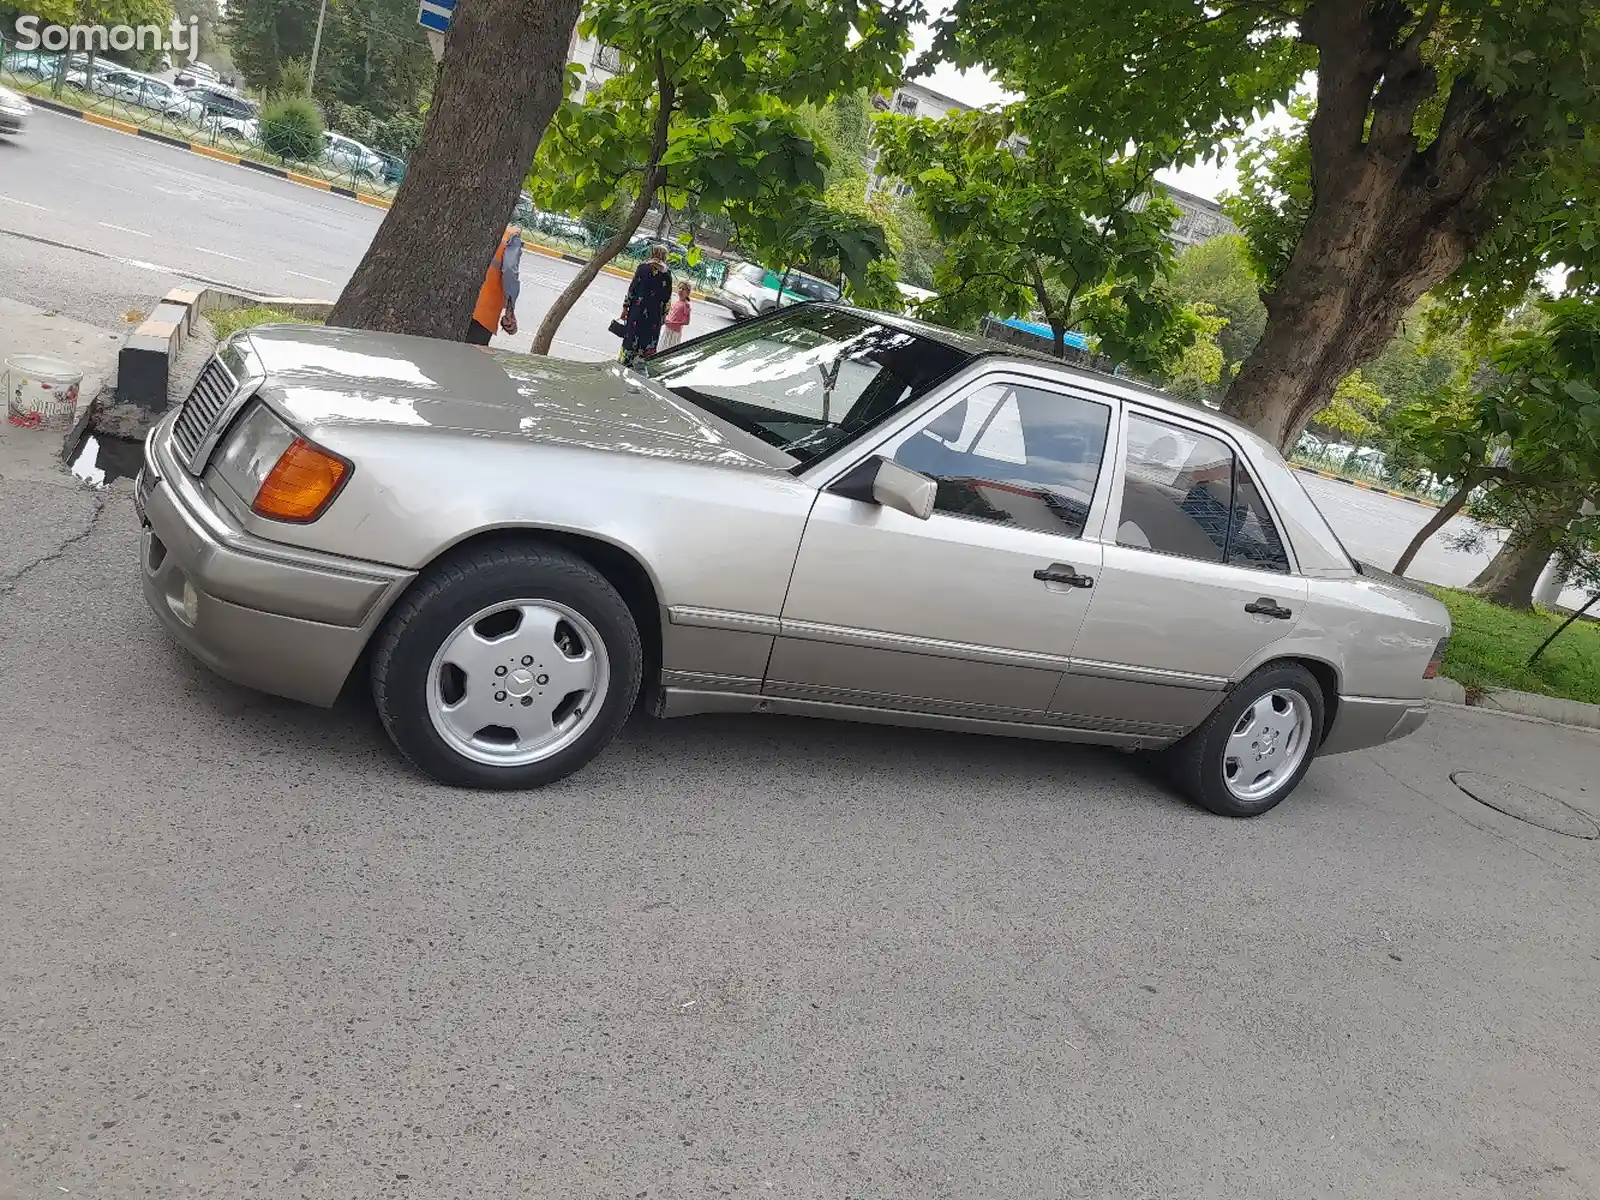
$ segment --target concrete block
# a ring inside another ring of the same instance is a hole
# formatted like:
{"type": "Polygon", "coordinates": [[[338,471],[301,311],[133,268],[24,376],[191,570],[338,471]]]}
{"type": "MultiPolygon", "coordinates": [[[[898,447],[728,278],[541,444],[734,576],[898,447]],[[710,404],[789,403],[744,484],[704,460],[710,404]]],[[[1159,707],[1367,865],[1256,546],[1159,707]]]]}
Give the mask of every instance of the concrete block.
{"type": "Polygon", "coordinates": [[[1431,680],[1424,680],[1422,693],[1424,699],[1458,705],[1465,705],[1467,701],[1465,687],[1454,680],[1442,676],[1431,680]]]}
{"type": "Polygon", "coordinates": [[[179,304],[163,302],[130,336],[119,353],[117,399],[120,404],[131,404],[154,413],[162,412],[167,406],[171,363],[180,350],[187,331],[188,310],[179,304]]]}
{"type": "Polygon", "coordinates": [[[199,298],[203,293],[203,289],[194,289],[174,288],[168,292],[161,303],[165,305],[176,305],[185,309],[184,330],[185,335],[192,335],[194,331],[194,323],[200,315],[197,309],[199,298]]]}
{"type": "Polygon", "coordinates": [[[1479,701],[1481,707],[1533,717],[1561,724],[1600,729],[1600,706],[1518,691],[1497,689],[1487,691],[1479,701]]]}

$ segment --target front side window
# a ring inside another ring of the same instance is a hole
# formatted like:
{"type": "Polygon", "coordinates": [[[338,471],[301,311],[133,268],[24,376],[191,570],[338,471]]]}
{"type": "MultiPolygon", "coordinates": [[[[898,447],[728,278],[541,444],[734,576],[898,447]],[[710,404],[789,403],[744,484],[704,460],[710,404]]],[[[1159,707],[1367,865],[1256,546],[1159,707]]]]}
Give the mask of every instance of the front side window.
{"type": "Polygon", "coordinates": [[[794,456],[802,465],[820,458],[870,431],[971,360],[969,353],[854,312],[808,307],[785,309],[781,315],[732,327],[695,341],[650,362],[645,369],[672,393],[713,413],[794,456]]]}
{"type": "Polygon", "coordinates": [[[952,407],[903,442],[895,456],[897,462],[937,480],[936,511],[1072,537],[1082,536],[1103,460],[1111,413],[1103,404],[1026,386],[998,384],[986,387],[952,407]]]}
{"type": "Polygon", "coordinates": [[[1117,533],[1117,544],[1180,557],[1288,573],[1287,552],[1258,489],[1229,446],[1217,438],[1133,414],[1128,421],[1125,485],[1117,533]]]}

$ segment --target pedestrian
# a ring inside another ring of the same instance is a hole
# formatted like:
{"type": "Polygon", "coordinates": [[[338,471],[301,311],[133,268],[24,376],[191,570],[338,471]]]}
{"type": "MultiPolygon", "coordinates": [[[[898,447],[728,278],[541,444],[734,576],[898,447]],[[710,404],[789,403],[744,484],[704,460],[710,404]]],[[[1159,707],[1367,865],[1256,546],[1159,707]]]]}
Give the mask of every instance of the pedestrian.
{"type": "Polygon", "coordinates": [[[685,280],[677,283],[677,297],[670,306],[664,321],[664,327],[660,341],[660,350],[666,350],[681,343],[684,331],[691,319],[691,303],[692,288],[689,281],[685,280]]]}
{"type": "Polygon", "coordinates": [[[522,252],[521,228],[515,225],[508,225],[488,269],[464,338],[470,344],[489,345],[497,325],[508,334],[515,334],[518,328],[514,310],[520,291],[520,263],[522,252]]]}
{"type": "Polygon", "coordinates": [[[654,354],[667,308],[672,295],[673,281],[667,265],[667,254],[665,246],[657,245],[651,248],[648,258],[637,268],[630,284],[621,317],[624,327],[621,362],[631,365],[640,355],[648,357],[654,354]]]}

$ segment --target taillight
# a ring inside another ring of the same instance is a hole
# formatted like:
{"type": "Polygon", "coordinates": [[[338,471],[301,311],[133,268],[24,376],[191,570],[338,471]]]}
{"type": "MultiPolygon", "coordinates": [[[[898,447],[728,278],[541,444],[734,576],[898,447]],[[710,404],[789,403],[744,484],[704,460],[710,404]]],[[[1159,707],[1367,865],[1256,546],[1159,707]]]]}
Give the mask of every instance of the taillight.
{"type": "Polygon", "coordinates": [[[1424,679],[1434,679],[1439,675],[1449,644],[1449,637],[1439,639],[1435,650],[1424,671],[1424,679]]]}

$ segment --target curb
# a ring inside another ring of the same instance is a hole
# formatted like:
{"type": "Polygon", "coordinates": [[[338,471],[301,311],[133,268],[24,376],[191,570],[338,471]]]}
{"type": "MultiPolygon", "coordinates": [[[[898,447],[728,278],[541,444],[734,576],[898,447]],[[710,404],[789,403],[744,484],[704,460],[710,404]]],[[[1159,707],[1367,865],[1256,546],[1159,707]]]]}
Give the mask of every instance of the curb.
{"type": "Polygon", "coordinates": [[[1442,676],[1425,682],[1422,694],[1424,699],[1436,704],[1467,708],[1549,724],[1600,732],[1600,705],[1564,700],[1539,694],[1503,689],[1490,689],[1471,693],[1456,680],[1442,676]]]}
{"type": "Polygon", "coordinates": [[[1441,505],[1433,501],[1421,499],[1410,494],[1351,479],[1335,473],[1316,468],[1292,464],[1296,470],[1329,480],[1337,481],[1356,488],[1408,501],[1423,507],[1438,509],[1441,505]]]}

